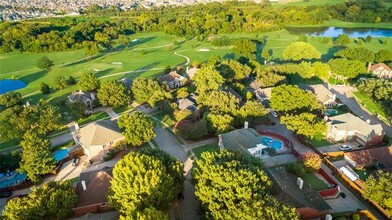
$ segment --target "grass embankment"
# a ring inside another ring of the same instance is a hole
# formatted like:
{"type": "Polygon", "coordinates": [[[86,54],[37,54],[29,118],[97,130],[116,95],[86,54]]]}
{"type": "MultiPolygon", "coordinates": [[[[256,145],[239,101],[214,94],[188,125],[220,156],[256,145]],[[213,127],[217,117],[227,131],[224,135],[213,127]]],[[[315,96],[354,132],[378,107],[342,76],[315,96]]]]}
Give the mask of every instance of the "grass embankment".
{"type": "Polygon", "coordinates": [[[356,91],[358,92],[353,92],[354,96],[354,97],[358,103],[368,110],[370,112],[376,115],[380,115],[384,117],[385,117],[385,113],[378,104],[373,101],[369,95],[356,91]]]}
{"type": "Polygon", "coordinates": [[[103,119],[106,119],[110,117],[106,112],[97,112],[93,114],[88,117],[84,118],[78,120],[77,122],[79,126],[79,127],[83,125],[87,124],[91,122],[103,119]]]}
{"type": "Polygon", "coordinates": [[[329,188],[328,187],[327,184],[320,179],[315,175],[311,173],[307,173],[302,177],[305,183],[311,184],[310,185],[311,187],[318,191],[324,190],[329,188]]]}
{"type": "Polygon", "coordinates": [[[204,145],[196,148],[192,150],[196,156],[197,158],[201,158],[201,154],[204,152],[214,152],[218,151],[219,147],[217,144],[206,144],[208,145],[204,145]]]}

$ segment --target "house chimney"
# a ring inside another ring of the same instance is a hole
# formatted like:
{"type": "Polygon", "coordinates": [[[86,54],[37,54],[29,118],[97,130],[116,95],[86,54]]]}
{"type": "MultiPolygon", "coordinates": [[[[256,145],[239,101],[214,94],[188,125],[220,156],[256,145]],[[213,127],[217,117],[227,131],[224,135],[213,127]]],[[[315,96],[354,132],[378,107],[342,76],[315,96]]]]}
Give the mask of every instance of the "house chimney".
{"type": "Polygon", "coordinates": [[[335,102],[336,98],[336,94],[332,94],[332,100],[334,100],[335,102]]]}
{"type": "Polygon", "coordinates": [[[370,123],[370,119],[367,119],[366,121],[369,125],[370,123]]]}
{"type": "Polygon", "coordinates": [[[78,131],[79,129],[78,123],[76,122],[74,123],[75,131],[78,131]]]}
{"type": "Polygon", "coordinates": [[[84,192],[86,189],[86,184],[84,180],[81,181],[81,182],[83,189],[84,192]]]}
{"type": "Polygon", "coordinates": [[[248,129],[248,122],[246,120],[244,123],[244,128],[247,129],[248,129]]]}

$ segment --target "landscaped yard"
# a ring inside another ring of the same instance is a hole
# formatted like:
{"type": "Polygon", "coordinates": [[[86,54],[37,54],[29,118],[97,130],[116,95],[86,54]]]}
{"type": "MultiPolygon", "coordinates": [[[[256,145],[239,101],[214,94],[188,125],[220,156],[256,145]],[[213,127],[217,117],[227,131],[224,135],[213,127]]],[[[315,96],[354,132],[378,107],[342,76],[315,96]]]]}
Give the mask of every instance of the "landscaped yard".
{"type": "Polygon", "coordinates": [[[152,116],[159,120],[161,123],[166,124],[171,127],[175,124],[174,118],[173,120],[167,113],[166,113],[162,111],[159,112],[152,115],[152,116]]]}
{"type": "Polygon", "coordinates": [[[205,152],[215,152],[219,150],[219,146],[216,144],[206,144],[208,145],[204,145],[196,148],[192,150],[198,159],[199,158],[200,158],[202,153],[205,152]]]}
{"type": "Polygon", "coordinates": [[[316,147],[321,147],[331,145],[331,143],[326,140],[324,136],[325,135],[319,134],[317,134],[314,139],[308,140],[308,141],[316,147]]]}
{"type": "Polygon", "coordinates": [[[366,180],[366,179],[371,173],[372,172],[376,170],[374,167],[367,167],[361,170],[359,169],[353,169],[356,174],[358,174],[359,178],[362,180],[366,180]]]}
{"type": "Polygon", "coordinates": [[[329,188],[328,187],[327,184],[323,182],[323,181],[313,174],[311,173],[307,173],[301,178],[303,179],[305,184],[307,184],[306,183],[311,185],[311,187],[318,191],[324,190],[329,188]]]}
{"type": "Polygon", "coordinates": [[[105,112],[97,112],[93,114],[86,118],[79,119],[77,122],[79,126],[79,127],[86,124],[90,123],[90,122],[102,119],[105,119],[111,117],[105,112]]]}
{"type": "Polygon", "coordinates": [[[367,94],[364,94],[358,91],[357,92],[353,92],[354,96],[354,97],[360,105],[361,105],[374,114],[383,116],[384,117],[385,117],[385,113],[384,112],[378,104],[374,102],[373,101],[367,94]]]}
{"type": "Polygon", "coordinates": [[[122,113],[128,110],[131,110],[132,108],[131,106],[125,105],[123,106],[121,106],[116,108],[112,108],[113,111],[118,114],[122,113]]]}
{"type": "Polygon", "coordinates": [[[2,150],[7,149],[11,147],[16,146],[19,144],[19,141],[15,140],[10,140],[12,141],[2,142],[0,144],[0,150],[2,150]]]}

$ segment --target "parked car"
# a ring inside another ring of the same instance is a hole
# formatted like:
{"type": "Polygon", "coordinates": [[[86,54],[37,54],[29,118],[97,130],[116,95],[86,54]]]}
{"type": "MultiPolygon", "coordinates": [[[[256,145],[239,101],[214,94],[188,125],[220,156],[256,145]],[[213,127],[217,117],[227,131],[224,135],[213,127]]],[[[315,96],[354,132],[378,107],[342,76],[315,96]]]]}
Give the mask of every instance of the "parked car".
{"type": "Polygon", "coordinates": [[[5,191],[0,193],[0,198],[7,198],[11,196],[12,196],[12,192],[10,191],[5,191]]]}
{"type": "Polygon", "coordinates": [[[80,160],[80,158],[78,157],[76,158],[74,158],[72,162],[72,166],[77,166],[79,164],[80,160]]]}
{"type": "Polygon", "coordinates": [[[340,148],[340,150],[344,151],[348,151],[352,150],[351,146],[347,145],[342,145],[338,148],[340,148]]]}
{"type": "Polygon", "coordinates": [[[278,117],[278,115],[275,111],[271,111],[271,115],[276,118],[278,117]]]}

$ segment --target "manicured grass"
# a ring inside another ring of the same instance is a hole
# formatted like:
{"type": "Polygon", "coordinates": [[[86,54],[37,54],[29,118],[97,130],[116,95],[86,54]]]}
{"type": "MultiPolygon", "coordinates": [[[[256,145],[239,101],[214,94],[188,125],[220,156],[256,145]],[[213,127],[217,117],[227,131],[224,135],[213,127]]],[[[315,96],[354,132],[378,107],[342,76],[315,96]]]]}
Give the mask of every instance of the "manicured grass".
{"type": "Polygon", "coordinates": [[[12,147],[17,146],[19,143],[19,141],[15,140],[10,140],[12,141],[2,142],[0,144],[0,150],[4,150],[9,148],[12,147]]]}
{"type": "Polygon", "coordinates": [[[77,122],[79,126],[79,127],[83,125],[87,124],[93,121],[97,121],[97,120],[109,118],[109,115],[105,112],[97,112],[93,114],[86,118],[79,119],[77,122]]]}
{"type": "Polygon", "coordinates": [[[61,149],[68,148],[74,145],[75,145],[75,141],[73,140],[70,141],[65,143],[58,146],[53,146],[52,149],[53,151],[61,149]]]}
{"type": "Polygon", "coordinates": [[[125,106],[115,107],[117,108],[112,108],[113,111],[118,114],[122,113],[128,110],[132,109],[132,107],[127,105],[123,105],[125,106]]]}
{"type": "Polygon", "coordinates": [[[324,136],[325,135],[319,134],[317,134],[314,139],[308,140],[310,143],[317,147],[328,146],[326,145],[331,145],[331,143],[326,140],[324,136]]]}
{"type": "Polygon", "coordinates": [[[353,169],[356,174],[358,174],[359,178],[362,180],[366,180],[367,178],[371,173],[372,172],[375,170],[373,167],[367,167],[362,170],[357,169],[353,169]]]}
{"type": "Polygon", "coordinates": [[[344,3],[344,0],[313,0],[308,2],[300,1],[293,2],[281,3],[273,3],[271,4],[275,7],[279,7],[284,5],[301,6],[311,6],[328,5],[326,4],[333,5],[343,3],[344,3]]]}
{"type": "Polygon", "coordinates": [[[357,92],[353,92],[354,96],[358,103],[364,107],[372,113],[378,115],[385,117],[385,113],[384,112],[379,105],[372,100],[371,97],[366,94],[365,94],[358,91],[357,92]]]}
{"type": "Polygon", "coordinates": [[[77,183],[79,181],[79,177],[74,177],[76,178],[69,179],[70,183],[73,184],[77,183]]]}
{"type": "Polygon", "coordinates": [[[292,26],[299,27],[318,27],[322,26],[331,27],[353,28],[371,27],[376,28],[392,29],[391,23],[367,23],[351,22],[343,21],[335,19],[330,19],[321,24],[309,25],[294,25],[292,26]]]}
{"type": "Polygon", "coordinates": [[[196,156],[197,158],[201,158],[201,154],[204,152],[214,152],[218,151],[219,147],[217,144],[206,144],[208,145],[204,145],[196,148],[192,150],[196,156]]]}
{"type": "Polygon", "coordinates": [[[328,187],[326,183],[325,183],[320,179],[318,177],[311,173],[307,173],[302,177],[305,183],[310,184],[312,188],[313,188],[318,191],[324,190],[329,188],[328,187]]]}
{"type": "Polygon", "coordinates": [[[170,117],[167,113],[160,111],[162,112],[159,112],[155,114],[152,115],[156,118],[162,123],[169,125],[171,127],[175,124],[175,120],[170,117]]]}

